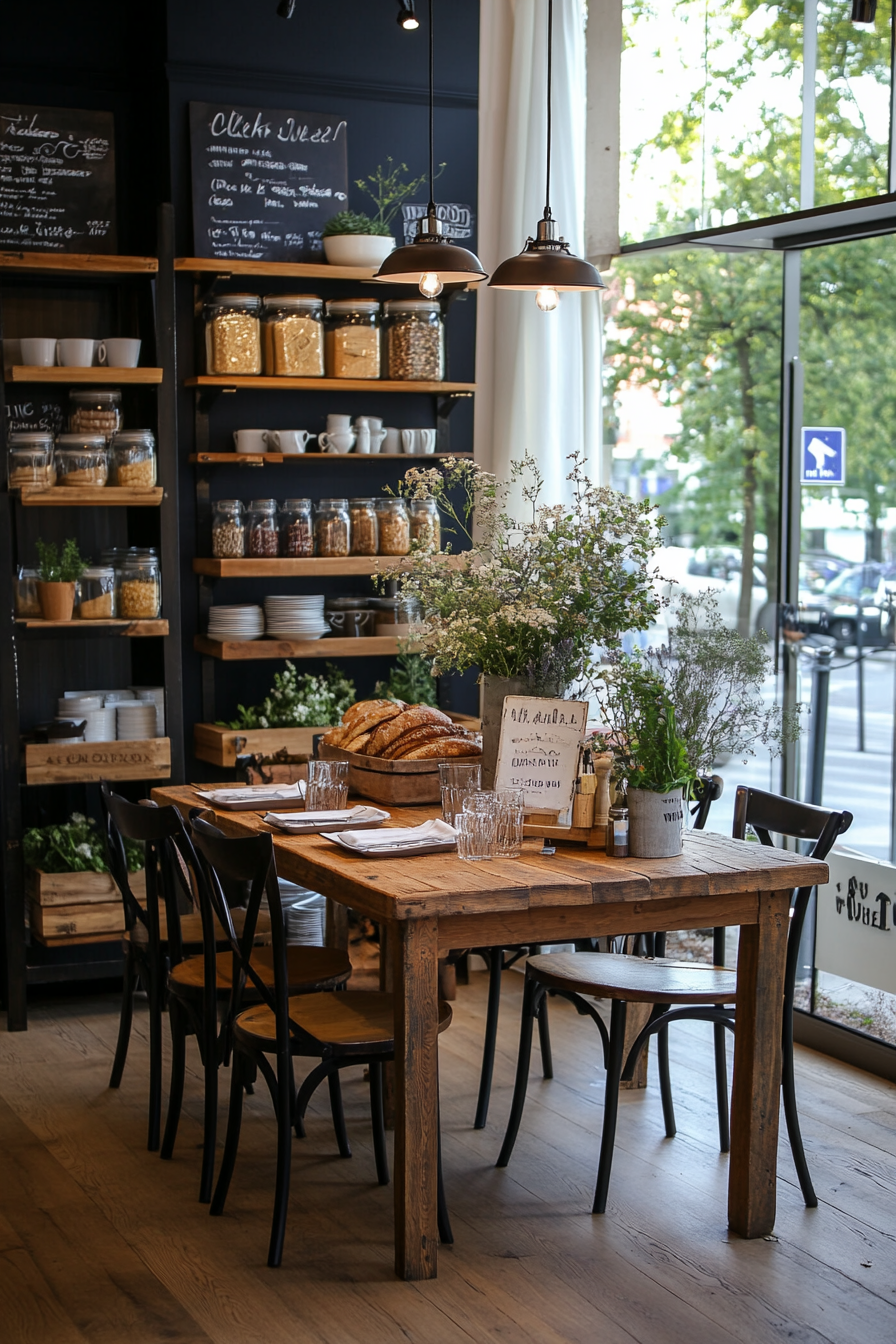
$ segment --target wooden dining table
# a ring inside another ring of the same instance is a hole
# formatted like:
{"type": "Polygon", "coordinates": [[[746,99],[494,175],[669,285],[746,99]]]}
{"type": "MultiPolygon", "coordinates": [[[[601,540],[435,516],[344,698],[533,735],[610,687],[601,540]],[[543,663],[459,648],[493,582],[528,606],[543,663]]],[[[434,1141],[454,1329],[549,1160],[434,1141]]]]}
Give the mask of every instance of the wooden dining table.
{"type": "MultiPolygon", "coordinates": [[[[400,1278],[418,1280],[436,1277],[438,1243],[436,1201],[438,1146],[438,960],[448,952],[469,947],[568,942],[581,938],[738,925],[737,1006],[731,1110],[728,1220],[731,1231],[748,1239],[768,1235],[774,1228],[784,973],[791,893],[795,887],[825,883],[828,865],[793,853],[703,831],[686,833],[682,856],[669,859],[612,859],[597,850],[560,845],[553,854],[541,854],[541,841],[526,840],[521,858],[470,863],[449,852],[417,857],[366,857],[351,854],[320,836],[295,837],[273,832],[278,875],[326,895],[338,917],[329,921],[330,939],[345,943],[345,923],[338,915],[350,907],[377,921],[388,936],[395,1003],[395,1268],[400,1278]]],[[[231,836],[269,831],[260,814],[216,810],[219,827],[231,836]]],[[[192,786],[154,788],[155,802],[175,805],[185,814],[200,803],[192,786]]],[[[392,809],[392,826],[416,825],[438,814],[434,807],[392,809]]]]}

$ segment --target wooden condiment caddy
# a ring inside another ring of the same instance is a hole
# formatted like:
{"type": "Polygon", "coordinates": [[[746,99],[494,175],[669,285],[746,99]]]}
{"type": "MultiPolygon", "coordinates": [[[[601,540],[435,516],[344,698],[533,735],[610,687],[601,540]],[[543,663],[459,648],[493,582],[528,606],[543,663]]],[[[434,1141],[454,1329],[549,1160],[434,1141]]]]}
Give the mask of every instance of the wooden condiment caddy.
{"type": "Polygon", "coordinates": [[[611,752],[593,756],[594,774],[579,776],[579,790],[575,795],[572,812],[572,824],[568,826],[557,825],[557,814],[529,814],[524,824],[524,836],[543,838],[547,840],[583,844],[590,848],[604,849],[605,845],[607,820],[610,803],[609,778],[613,760],[611,752]]]}

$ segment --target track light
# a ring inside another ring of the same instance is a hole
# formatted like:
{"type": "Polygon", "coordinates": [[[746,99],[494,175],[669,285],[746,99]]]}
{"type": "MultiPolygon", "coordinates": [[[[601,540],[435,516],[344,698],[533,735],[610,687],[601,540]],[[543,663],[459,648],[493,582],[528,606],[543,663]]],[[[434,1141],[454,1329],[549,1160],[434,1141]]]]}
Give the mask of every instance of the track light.
{"type": "Polygon", "coordinates": [[[419,19],[416,17],[414,0],[401,0],[399,13],[397,19],[399,26],[408,31],[416,30],[419,26],[419,19]]]}
{"type": "Polygon", "coordinates": [[[296,0],[281,0],[277,7],[277,15],[285,19],[289,19],[293,16],[296,0]]]}

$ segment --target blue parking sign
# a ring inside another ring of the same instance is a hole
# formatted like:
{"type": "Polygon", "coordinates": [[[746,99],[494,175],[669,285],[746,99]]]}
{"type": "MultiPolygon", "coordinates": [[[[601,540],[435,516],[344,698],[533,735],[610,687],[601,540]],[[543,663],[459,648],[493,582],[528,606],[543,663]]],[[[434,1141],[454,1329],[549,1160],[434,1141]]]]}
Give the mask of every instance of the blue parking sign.
{"type": "Polygon", "coordinates": [[[806,485],[846,485],[846,432],[844,428],[803,427],[801,431],[801,484],[806,485]]]}

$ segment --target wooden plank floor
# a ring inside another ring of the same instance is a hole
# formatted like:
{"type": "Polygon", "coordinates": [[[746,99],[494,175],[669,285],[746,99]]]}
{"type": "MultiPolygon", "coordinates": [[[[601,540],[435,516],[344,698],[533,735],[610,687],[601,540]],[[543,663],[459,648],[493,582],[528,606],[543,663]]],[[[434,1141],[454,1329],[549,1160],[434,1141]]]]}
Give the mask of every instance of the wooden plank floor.
{"type": "Polygon", "coordinates": [[[441,1041],[445,1171],[456,1245],[441,1252],[438,1281],[411,1286],[393,1279],[391,1192],[376,1186],[361,1071],[347,1072],[344,1087],[354,1158],[337,1158],[323,1095],[318,1093],[305,1140],[296,1142],[285,1258],[279,1272],[265,1268],[273,1179],[273,1127],[263,1095],[248,1099],[237,1168],[225,1217],[213,1220],[198,1202],[201,1090],[194,1052],[176,1157],[168,1164],[145,1152],[146,1016],[138,1001],[131,1053],[120,1092],[106,1088],[119,1014],[115,997],[57,1000],[34,1007],[28,1034],[0,1034],[0,1339],[6,1344],[305,1344],[466,1344],[470,1341],[514,1341],[523,1344],[784,1344],[892,1344],[896,1339],[896,1099],[893,1086],[801,1049],[797,1063],[805,1138],[821,1202],[817,1211],[804,1210],[783,1139],[776,1237],[749,1243],[727,1236],[726,1224],[727,1160],[717,1153],[709,1027],[684,1023],[673,1031],[673,1074],[680,1133],[665,1140],[652,1063],[648,1091],[623,1094],[608,1214],[590,1216],[603,1083],[593,1027],[562,1003],[551,1004],[556,1079],[546,1084],[533,1073],[520,1139],[508,1170],[493,1168],[509,1105],[522,976],[507,974],[490,1125],[483,1133],[472,1130],[485,997],[485,975],[459,990],[454,1022],[441,1041]]]}

